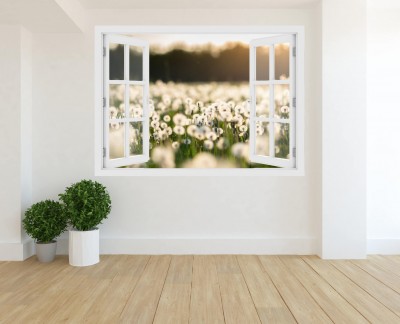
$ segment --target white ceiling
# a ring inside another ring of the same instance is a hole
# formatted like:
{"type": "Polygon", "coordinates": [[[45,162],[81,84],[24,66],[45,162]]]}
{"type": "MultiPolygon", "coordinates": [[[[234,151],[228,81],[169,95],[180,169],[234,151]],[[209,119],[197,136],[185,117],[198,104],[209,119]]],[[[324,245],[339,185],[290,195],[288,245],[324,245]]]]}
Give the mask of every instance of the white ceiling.
{"type": "Polygon", "coordinates": [[[34,32],[61,32],[59,33],[68,32],[76,32],[80,30],[77,27],[54,0],[0,0],[0,24],[16,24],[21,25],[34,32]]]}
{"type": "Polygon", "coordinates": [[[213,9],[211,8],[220,9],[228,8],[231,9],[246,9],[277,8],[302,8],[310,6],[320,1],[318,0],[111,0],[79,0],[86,9],[213,9]]]}

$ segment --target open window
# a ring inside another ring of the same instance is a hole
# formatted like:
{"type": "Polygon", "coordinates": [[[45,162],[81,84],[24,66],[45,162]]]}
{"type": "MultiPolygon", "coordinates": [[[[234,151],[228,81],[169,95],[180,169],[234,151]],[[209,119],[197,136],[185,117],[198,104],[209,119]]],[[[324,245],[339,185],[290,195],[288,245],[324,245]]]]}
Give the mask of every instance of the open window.
{"type": "Polygon", "coordinates": [[[256,39],[250,42],[250,91],[251,95],[250,106],[250,161],[257,163],[266,164],[279,167],[291,168],[295,167],[296,150],[295,141],[296,99],[295,90],[295,59],[296,51],[294,34],[256,39]]]}
{"type": "Polygon", "coordinates": [[[116,35],[104,35],[103,60],[104,71],[103,106],[104,110],[103,115],[104,126],[103,137],[103,152],[104,166],[113,168],[147,162],[149,158],[149,45],[147,41],[132,37],[116,35]],[[110,55],[118,56],[117,59],[110,59],[110,55]]]}
{"type": "MultiPolygon", "coordinates": [[[[301,108],[299,114],[298,134],[299,157],[296,163],[296,109],[296,72],[298,68],[298,77],[302,77],[302,65],[300,61],[296,68],[296,33],[274,34],[263,33],[235,35],[236,43],[227,45],[231,36],[223,43],[219,44],[224,34],[215,35],[217,45],[203,44],[206,39],[208,43],[214,35],[181,34],[164,35],[139,34],[129,31],[134,37],[105,32],[97,39],[102,41],[102,48],[98,47],[97,56],[102,63],[102,81],[96,89],[101,90],[103,100],[102,118],[103,129],[98,137],[102,142],[103,153],[102,168],[109,169],[128,167],[132,169],[141,168],[248,168],[264,169],[274,167],[293,169],[302,165],[302,139],[301,108]],[[152,67],[150,72],[150,58],[152,67]]],[[[299,59],[302,59],[302,39],[299,38],[299,59]]],[[[301,105],[302,83],[298,83],[298,92],[301,105]]],[[[98,149],[96,162],[102,160],[98,149]]]]}

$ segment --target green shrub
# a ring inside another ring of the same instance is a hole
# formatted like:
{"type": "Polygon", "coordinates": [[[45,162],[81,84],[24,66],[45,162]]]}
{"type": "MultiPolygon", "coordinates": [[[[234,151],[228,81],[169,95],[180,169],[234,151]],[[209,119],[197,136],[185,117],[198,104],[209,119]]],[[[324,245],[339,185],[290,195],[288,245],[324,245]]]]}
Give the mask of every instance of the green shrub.
{"type": "Polygon", "coordinates": [[[94,229],[97,225],[101,224],[102,220],[106,219],[111,210],[111,199],[105,187],[101,184],[97,182],[89,180],[83,180],[74,184],[69,187],[67,187],[64,193],[59,195],[60,199],[65,205],[67,216],[69,221],[74,228],[80,231],[86,231],[94,229]]]}
{"type": "Polygon", "coordinates": [[[27,233],[38,242],[43,243],[48,243],[52,241],[67,229],[67,222],[68,222],[64,207],[61,203],[51,200],[46,200],[34,204],[25,212],[25,216],[23,223],[24,228],[27,233]]]}

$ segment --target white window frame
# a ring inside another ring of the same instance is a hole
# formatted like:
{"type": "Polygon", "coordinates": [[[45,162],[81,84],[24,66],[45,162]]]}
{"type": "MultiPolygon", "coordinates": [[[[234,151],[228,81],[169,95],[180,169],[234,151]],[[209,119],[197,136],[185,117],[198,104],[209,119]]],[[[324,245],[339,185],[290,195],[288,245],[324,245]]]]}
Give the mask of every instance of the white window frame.
{"type": "Polygon", "coordinates": [[[95,151],[95,176],[304,176],[304,26],[95,26],[95,42],[94,46],[95,66],[94,80],[95,86],[95,151]],[[105,168],[103,162],[103,127],[104,123],[103,104],[103,87],[104,83],[103,64],[103,35],[108,34],[128,35],[137,34],[149,34],[192,34],[196,33],[203,34],[260,34],[260,38],[267,35],[295,34],[296,38],[296,71],[295,75],[296,91],[296,110],[295,123],[296,153],[296,166],[292,168],[257,168],[209,169],[195,169],[183,168],[165,169],[161,168],[153,169],[142,168],[132,169],[105,168]]]}
{"type": "Polygon", "coordinates": [[[149,161],[149,102],[149,47],[148,42],[137,38],[111,34],[104,35],[103,46],[103,57],[104,63],[103,78],[104,82],[103,95],[103,121],[104,125],[103,136],[103,164],[105,168],[112,168],[135,164],[143,163],[149,161]],[[110,80],[109,75],[109,67],[110,43],[124,45],[124,80],[110,80]],[[110,159],[109,138],[109,126],[110,122],[123,123],[124,127],[124,152],[125,156],[120,158],[110,159]],[[125,88],[124,100],[125,108],[125,118],[109,119],[109,102],[110,104],[109,91],[110,85],[123,85],[125,88]],[[132,85],[143,86],[143,97],[142,102],[143,112],[143,116],[139,118],[129,118],[129,100],[130,102],[129,88],[132,85]],[[129,68],[130,64],[129,51],[129,46],[138,47],[142,47],[142,80],[138,81],[133,81],[129,80],[129,68]],[[129,124],[132,122],[138,122],[142,123],[142,154],[138,155],[130,156],[129,151],[129,124]]]}

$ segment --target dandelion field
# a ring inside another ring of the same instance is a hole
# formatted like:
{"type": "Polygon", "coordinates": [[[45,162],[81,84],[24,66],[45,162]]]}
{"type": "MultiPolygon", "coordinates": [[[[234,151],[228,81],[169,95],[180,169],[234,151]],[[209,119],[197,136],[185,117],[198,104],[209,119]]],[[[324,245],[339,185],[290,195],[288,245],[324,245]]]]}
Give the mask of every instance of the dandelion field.
{"type": "MultiPolygon", "coordinates": [[[[247,82],[231,83],[227,82],[209,83],[179,83],[158,81],[150,84],[150,161],[139,165],[132,165],[127,167],[163,168],[264,168],[269,166],[251,163],[249,159],[249,127],[250,123],[249,86],[247,82]]],[[[113,86],[110,90],[110,118],[124,117],[124,87],[113,86]]],[[[143,149],[142,122],[130,122],[130,148],[131,154],[141,154],[143,149]]],[[[268,128],[267,123],[256,123],[256,154],[263,154],[269,151],[268,128]]],[[[135,98],[130,103],[129,116],[139,118],[143,116],[141,87],[130,87],[130,98],[135,98]]],[[[112,143],[123,136],[123,129],[118,123],[110,124],[110,141],[111,155],[117,157],[123,153],[123,147],[119,147],[117,143],[112,143]]],[[[276,154],[283,156],[287,156],[289,147],[288,130],[282,129],[275,129],[275,135],[277,139],[276,154]]],[[[268,113],[269,92],[258,89],[257,94],[257,115],[268,113]]],[[[280,110],[283,115],[288,107],[281,105],[284,109],[280,110]]]]}

